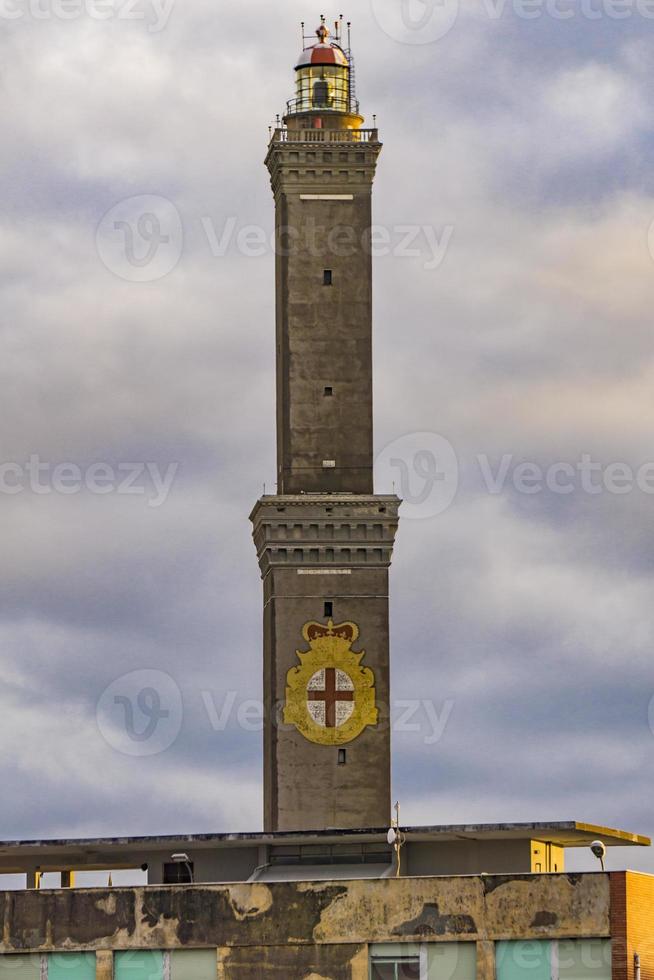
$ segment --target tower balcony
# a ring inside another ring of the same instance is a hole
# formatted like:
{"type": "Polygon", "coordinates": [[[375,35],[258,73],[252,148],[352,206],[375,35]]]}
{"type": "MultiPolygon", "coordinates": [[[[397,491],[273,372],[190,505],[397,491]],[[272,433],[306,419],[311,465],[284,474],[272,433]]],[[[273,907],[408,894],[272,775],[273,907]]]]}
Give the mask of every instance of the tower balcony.
{"type": "Polygon", "coordinates": [[[312,128],[300,128],[281,126],[271,131],[270,144],[283,143],[302,143],[375,144],[379,144],[378,128],[354,129],[312,128]]]}

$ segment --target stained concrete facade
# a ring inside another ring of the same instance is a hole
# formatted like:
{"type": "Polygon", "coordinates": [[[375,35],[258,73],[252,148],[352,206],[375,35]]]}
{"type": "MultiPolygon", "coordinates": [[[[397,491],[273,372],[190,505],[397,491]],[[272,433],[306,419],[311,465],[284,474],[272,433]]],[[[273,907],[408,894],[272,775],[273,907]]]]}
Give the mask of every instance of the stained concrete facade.
{"type": "Polygon", "coordinates": [[[252,977],[270,975],[263,966],[269,962],[276,968],[289,955],[299,971],[290,976],[303,977],[302,964],[323,964],[323,978],[353,977],[351,962],[371,943],[398,942],[491,942],[507,938],[610,937],[610,877],[600,873],[544,876],[486,876],[398,879],[375,881],[292,882],[267,885],[259,883],[205,886],[184,886],[0,893],[0,917],[4,924],[0,954],[68,949],[81,950],[209,948],[221,949],[223,962],[258,959],[260,973],[238,968],[225,976],[252,977]],[[299,961],[282,949],[304,950],[299,961]]]}
{"type": "MultiPolygon", "coordinates": [[[[447,977],[451,980],[499,980],[499,964],[507,944],[518,943],[509,975],[517,980],[541,977],[534,958],[540,945],[558,943],[551,963],[566,966],[559,952],[568,956],[576,941],[595,952],[593,959],[580,961],[580,974],[569,963],[565,976],[617,980],[634,979],[636,954],[643,980],[654,975],[654,932],[651,927],[654,877],[626,872],[585,874],[501,875],[298,882],[14,892],[0,893],[0,914],[3,927],[0,943],[0,977],[47,977],[50,954],[95,954],[95,980],[123,980],[131,975],[117,968],[128,951],[160,951],[175,966],[170,980],[370,980],[371,961],[380,950],[421,952],[420,980],[447,977]],[[202,951],[202,969],[185,973],[185,952],[202,951]]],[[[558,968],[553,965],[550,980],[555,980],[558,968]]],[[[166,970],[151,976],[166,979],[166,970]]]]}

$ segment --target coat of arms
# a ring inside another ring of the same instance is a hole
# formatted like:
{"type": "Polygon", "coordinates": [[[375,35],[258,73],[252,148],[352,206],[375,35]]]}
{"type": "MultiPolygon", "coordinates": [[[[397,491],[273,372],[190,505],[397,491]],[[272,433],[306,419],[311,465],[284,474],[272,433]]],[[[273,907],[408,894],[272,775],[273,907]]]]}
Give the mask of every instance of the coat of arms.
{"type": "Polygon", "coordinates": [[[311,648],[307,651],[296,651],[301,665],[288,671],[284,723],[293,724],[308,741],[325,745],[340,745],[356,739],[367,726],[375,726],[378,721],[378,711],[375,704],[375,679],[372,671],[360,664],[366,652],[352,652],[351,647],[359,635],[359,627],[350,621],[335,626],[330,619],[326,626],[317,622],[310,622],[304,625],[302,635],[311,648]]]}

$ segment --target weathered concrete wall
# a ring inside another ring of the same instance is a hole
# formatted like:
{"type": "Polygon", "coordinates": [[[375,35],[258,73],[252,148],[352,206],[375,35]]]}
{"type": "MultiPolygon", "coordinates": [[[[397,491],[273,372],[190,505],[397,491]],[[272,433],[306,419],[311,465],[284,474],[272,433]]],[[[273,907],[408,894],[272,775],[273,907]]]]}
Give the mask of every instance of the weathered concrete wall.
{"type": "Polygon", "coordinates": [[[0,953],[60,949],[82,949],[216,947],[251,947],[264,957],[267,946],[357,946],[370,942],[522,939],[609,935],[609,875],[599,874],[567,875],[431,878],[213,886],[8,892],[0,894],[0,918],[4,925],[0,953]]]}
{"type": "Polygon", "coordinates": [[[298,978],[309,980],[368,980],[368,955],[366,946],[337,945],[333,946],[307,946],[290,945],[283,947],[268,947],[261,949],[244,947],[226,948],[219,951],[218,980],[251,980],[258,977],[274,980],[286,980],[298,978]]]}

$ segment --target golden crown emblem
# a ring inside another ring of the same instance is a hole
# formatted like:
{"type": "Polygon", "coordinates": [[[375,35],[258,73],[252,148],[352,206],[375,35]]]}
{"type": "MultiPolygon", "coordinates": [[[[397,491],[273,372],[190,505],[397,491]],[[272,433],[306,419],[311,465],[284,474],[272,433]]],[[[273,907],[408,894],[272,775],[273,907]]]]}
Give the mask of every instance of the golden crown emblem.
{"type": "Polygon", "coordinates": [[[336,625],[330,619],[326,625],[315,621],[303,625],[302,634],[311,649],[295,652],[301,664],[293,668],[287,674],[284,722],[293,725],[307,740],[324,745],[341,745],[357,738],[367,726],[378,724],[378,711],[375,704],[375,678],[371,669],[361,666],[366,651],[354,652],[350,648],[359,636],[359,626],[349,621],[336,625]]]}

